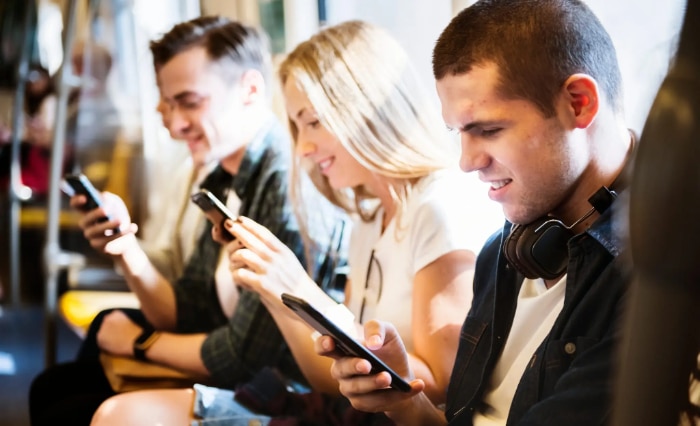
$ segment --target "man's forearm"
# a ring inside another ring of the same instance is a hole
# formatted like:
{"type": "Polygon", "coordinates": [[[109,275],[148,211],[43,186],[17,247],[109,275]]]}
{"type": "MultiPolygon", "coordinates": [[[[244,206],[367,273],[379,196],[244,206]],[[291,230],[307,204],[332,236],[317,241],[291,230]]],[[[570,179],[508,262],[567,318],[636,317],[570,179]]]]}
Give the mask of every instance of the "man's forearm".
{"type": "Polygon", "coordinates": [[[174,292],[171,285],[157,270],[152,264],[145,253],[138,244],[134,245],[115,258],[116,263],[123,273],[129,287],[139,300],[143,312],[147,319],[155,328],[163,330],[174,330],[176,323],[176,306],[174,292]]]}
{"type": "Polygon", "coordinates": [[[210,374],[203,362],[200,354],[202,345],[207,336],[205,333],[197,334],[190,334],[184,335],[168,333],[162,333],[158,339],[146,352],[146,356],[149,361],[184,371],[190,372],[198,378],[205,379],[209,378],[210,374]]]}

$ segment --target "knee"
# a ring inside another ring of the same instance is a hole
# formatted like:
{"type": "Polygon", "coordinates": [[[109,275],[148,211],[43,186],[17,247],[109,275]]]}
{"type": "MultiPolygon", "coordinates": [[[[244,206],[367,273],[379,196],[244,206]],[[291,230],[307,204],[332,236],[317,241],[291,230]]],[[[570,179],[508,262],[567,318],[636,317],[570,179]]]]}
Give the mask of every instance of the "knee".
{"type": "Polygon", "coordinates": [[[91,426],[106,426],[126,424],[134,426],[163,424],[164,425],[189,424],[192,419],[192,408],[194,400],[194,391],[190,389],[163,389],[161,390],[150,390],[127,392],[111,397],[101,404],[95,412],[91,422],[91,426]]]}
{"type": "Polygon", "coordinates": [[[134,394],[139,394],[139,392],[131,392],[116,395],[109,398],[102,403],[95,412],[92,418],[91,425],[108,425],[127,424],[134,425],[139,423],[138,412],[140,408],[138,397],[134,399],[134,394]]]}

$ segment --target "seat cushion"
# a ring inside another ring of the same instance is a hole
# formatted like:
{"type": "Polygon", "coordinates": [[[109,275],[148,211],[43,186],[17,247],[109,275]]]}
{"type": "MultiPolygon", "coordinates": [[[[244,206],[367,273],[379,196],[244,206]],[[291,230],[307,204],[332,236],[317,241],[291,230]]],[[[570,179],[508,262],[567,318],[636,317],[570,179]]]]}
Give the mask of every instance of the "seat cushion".
{"type": "Polygon", "coordinates": [[[59,315],[63,318],[67,325],[80,337],[84,338],[90,324],[96,315],[103,310],[111,308],[140,308],[140,304],[133,292],[114,291],[70,290],[64,293],[59,299],[58,308],[59,315]]]}

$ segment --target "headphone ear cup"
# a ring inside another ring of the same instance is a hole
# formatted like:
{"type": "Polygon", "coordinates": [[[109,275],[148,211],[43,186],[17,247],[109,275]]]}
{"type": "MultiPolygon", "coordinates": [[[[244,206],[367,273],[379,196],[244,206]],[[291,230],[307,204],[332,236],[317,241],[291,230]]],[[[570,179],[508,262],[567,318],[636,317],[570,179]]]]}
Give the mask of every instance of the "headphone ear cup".
{"type": "MultiPolygon", "coordinates": [[[[535,223],[528,225],[514,225],[504,243],[504,254],[508,263],[526,277],[532,279],[538,278],[539,276],[536,271],[531,268],[526,259],[527,255],[522,253],[528,251],[523,249],[523,240],[531,240],[532,237],[524,238],[524,234],[532,235],[531,225],[535,223]]],[[[536,223],[542,223],[538,221],[536,223]]]]}
{"type": "Polygon", "coordinates": [[[527,225],[515,225],[504,244],[504,254],[510,264],[528,278],[533,279],[537,278],[552,279],[559,277],[565,272],[568,262],[568,241],[573,235],[569,229],[561,222],[555,219],[547,218],[541,218],[527,225]]]}

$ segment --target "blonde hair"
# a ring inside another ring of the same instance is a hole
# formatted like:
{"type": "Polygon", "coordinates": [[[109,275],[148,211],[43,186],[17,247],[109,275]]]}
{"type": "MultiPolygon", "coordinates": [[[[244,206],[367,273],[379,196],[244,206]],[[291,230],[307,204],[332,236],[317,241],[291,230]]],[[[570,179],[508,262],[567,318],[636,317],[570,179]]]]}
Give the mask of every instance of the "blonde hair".
{"type": "MultiPolygon", "coordinates": [[[[322,30],[295,48],[280,65],[279,76],[283,87],[291,77],[307,96],[323,126],[331,132],[354,158],[377,177],[387,182],[397,206],[396,215],[399,220],[414,182],[433,172],[456,164],[458,156],[457,146],[450,141],[440,118],[419,82],[403,48],[383,29],[362,21],[348,21],[322,30]]],[[[376,208],[367,208],[367,204],[377,205],[377,199],[362,186],[349,189],[334,190],[316,166],[305,168],[318,190],[332,202],[349,213],[358,213],[365,220],[371,220],[376,213],[376,208]]],[[[300,216],[306,217],[299,202],[301,160],[295,156],[292,178],[291,195],[300,216]]],[[[298,130],[293,121],[289,119],[289,126],[293,141],[297,142],[298,130]]]]}

